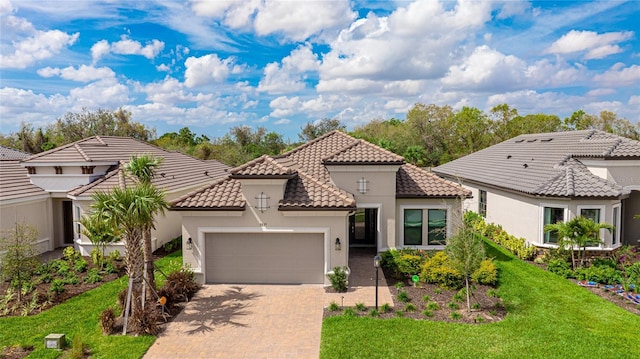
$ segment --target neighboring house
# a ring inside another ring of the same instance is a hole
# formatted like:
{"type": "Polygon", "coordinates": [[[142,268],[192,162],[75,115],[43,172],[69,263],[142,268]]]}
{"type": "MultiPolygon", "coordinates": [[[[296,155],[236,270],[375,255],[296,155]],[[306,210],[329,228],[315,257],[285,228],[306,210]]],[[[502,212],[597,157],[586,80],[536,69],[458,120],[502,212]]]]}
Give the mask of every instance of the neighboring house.
{"type": "Polygon", "coordinates": [[[569,220],[579,215],[614,225],[615,229],[611,234],[603,230],[602,234],[603,244],[589,250],[612,250],[624,244],[638,244],[640,237],[640,220],[633,220],[634,214],[640,213],[640,142],[597,130],[578,131],[522,135],[432,169],[434,173],[459,182],[473,192],[473,199],[466,199],[465,207],[479,213],[489,222],[500,224],[506,231],[539,247],[555,247],[558,239],[554,233],[544,232],[543,228],[546,224],[569,220]]]}
{"type": "Polygon", "coordinates": [[[335,267],[348,266],[349,250],[355,246],[367,246],[378,251],[406,247],[430,249],[443,249],[446,237],[454,231],[461,205],[461,197],[471,194],[460,186],[405,162],[402,157],[362,140],[358,140],[338,131],[334,131],[279,156],[263,156],[231,170],[228,176],[173,202],[172,209],[182,214],[182,237],[193,243],[183,251],[184,263],[192,267],[199,281],[209,283],[328,283],[326,273],[335,267]]]}
{"type": "MultiPolygon", "coordinates": [[[[0,207],[2,211],[2,228],[10,227],[17,221],[26,221],[36,226],[40,232],[40,252],[49,251],[62,246],[75,245],[84,255],[88,255],[94,246],[82,234],[82,229],[78,221],[89,209],[93,193],[133,184],[132,179],[124,175],[123,165],[127,162],[132,154],[149,154],[163,159],[152,182],[165,191],[167,200],[170,201],[225,175],[229,167],[217,161],[201,161],[180,153],[167,151],[135,139],[123,137],[94,136],[16,161],[1,161],[2,176],[0,188],[0,207]]],[[[181,234],[180,216],[173,212],[168,212],[156,220],[156,228],[152,232],[152,248],[156,248],[181,234]]],[[[123,253],[122,243],[111,248],[118,248],[123,253]]]]}
{"type": "Polygon", "coordinates": [[[52,201],[49,193],[34,185],[30,181],[26,171],[20,164],[20,160],[27,158],[31,154],[0,146],[0,229],[3,234],[15,227],[16,223],[26,223],[34,227],[38,231],[37,246],[38,253],[50,250],[50,243],[53,236],[53,225],[51,213],[51,205],[52,201]]]}

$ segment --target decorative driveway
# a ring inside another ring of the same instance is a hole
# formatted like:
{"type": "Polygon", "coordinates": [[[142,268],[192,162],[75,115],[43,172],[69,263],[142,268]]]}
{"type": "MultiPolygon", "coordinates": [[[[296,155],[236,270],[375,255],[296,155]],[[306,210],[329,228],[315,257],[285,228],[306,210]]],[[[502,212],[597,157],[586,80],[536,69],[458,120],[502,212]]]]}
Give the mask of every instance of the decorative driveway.
{"type": "Polygon", "coordinates": [[[322,285],[239,285],[207,285],[202,288],[180,314],[171,322],[146,353],[144,358],[312,358],[318,358],[319,352],[325,294],[322,285]]]}

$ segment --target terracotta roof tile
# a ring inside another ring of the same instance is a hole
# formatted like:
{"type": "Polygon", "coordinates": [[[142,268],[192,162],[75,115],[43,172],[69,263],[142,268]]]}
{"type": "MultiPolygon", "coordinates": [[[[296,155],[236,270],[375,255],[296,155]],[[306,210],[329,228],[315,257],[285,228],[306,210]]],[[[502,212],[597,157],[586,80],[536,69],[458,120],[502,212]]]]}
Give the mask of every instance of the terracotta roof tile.
{"type": "Polygon", "coordinates": [[[245,164],[230,170],[232,178],[260,177],[283,178],[281,177],[287,178],[291,177],[295,174],[295,170],[284,165],[267,155],[264,155],[245,164]]]}
{"type": "Polygon", "coordinates": [[[206,187],[192,192],[177,199],[171,203],[171,208],[175,210],[244,210],[246,202],[242,194],[240,181],[229,178],[225,178],[206,187]]]}
{"type": "Polygon", "coordinates": [[[32,184],[27,174],[28,172],[26,168],[22,167],[18,161],[2,160],[4,161],[0,161],[0,201],[5,201],[44,195],[48,195],[48,193],[39,187],[32,184]]]}
{"type": "Polygon", "coordinates": [[[10,148],[2,146],[0,146],[0,161],[11,160],[21,160],[26,158],[30,156],[30,154],[25,152],[20,151],[10,148]]]}
{"type": "Polygon", "coordinates": [[[453,183],[423,169],[421,169],[411,164],[404,164],[396,174],[396,190],[398,198],[412,198],[437,197],[446,198],[453,197],[470,196],[471,192],[467,190],[460,185],[453,183]]]}
{"type": "Polygon", "coordinates": [[[347,209],[351,210],[356,208],[356,204],[353,195],[329,183],[320,182],[303,173],[299,173],[295,178],[288,181],[285,191],[285,195],[279,204],[279,210],[313,209],[316,210],[329,209],[347,209]]]}
{"type": "Polygon", "coordinates": [[[373,164],[391,164],[396,165],[405,163],[404,158],[394,153],[363,140],[358,140],[350,145],[322,159],[324,164],[341,165],[353,165],[364,164],[368,165],[373,164]]]}
{"type": "Polygon", "coordinates": [[[433,172],[440,175],[489,185],[534,195],[558,196],[601,197],[615,196],[619,189],[616,184],[596,176],[581,165],[580,160],[585,158],[606,159],[640,159],[640,142],[596,130],[561,132],[522,135],[434,168],[433,172]],[[572,181],[574,188],[567,186],[567,181],[572,181]]]}

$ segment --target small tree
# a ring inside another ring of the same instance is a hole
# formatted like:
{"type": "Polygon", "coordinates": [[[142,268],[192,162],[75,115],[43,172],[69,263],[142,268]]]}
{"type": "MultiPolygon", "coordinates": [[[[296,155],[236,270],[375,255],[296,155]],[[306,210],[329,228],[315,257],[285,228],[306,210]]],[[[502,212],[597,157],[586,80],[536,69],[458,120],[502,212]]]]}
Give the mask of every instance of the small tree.
{"type": "Polygon", "coordinates": [[[36,228],[26,223],[20,223],[16,222],[14,228],[3,232],[0,238],[0,253],[5,253],[0,256],[1,273],[7,278],[10,279],[12,284],[17,290],[18,302],[21,302],[21,294],[24,283],[31,278],[32,274],[40,263],[39,259],[37,255],[36,247],[38,232],[36,228]]]}
{"type": "Polygon", "coordinates": [[[451,261],[455,269],[464,275],[466,290],[467,312],[471,311],[470,298],[471,289],[469,284],[471,275],[478,269],[485,258],[485,251],[484,244],[480,236],[475,232],[471,226],[463,224],[456,234],[448,238],[445,250],[447,256],[451,261]]]}
{"type": "Polygon", "coordinates": [[[96,213],[90,213],[90,216],[83,216],[80,220],[80,222],[83,227],[82,234],[86,236],[96,248],[98,248],[101,254],[97,264],[102,270],[104,262],[106,246],[119,240],[118,228],[110,225],[107,219],[99,217],[96,213]]]}
{"type": "Polygon", "coordinates": [[[590,219],[582,216],[578,216],[567,222],[561,222],[545,225],[544,232],[553,232],[557,233],[559,246],[566,248],[568,247],[572,255],[572,268],[576,269],[576,260],[578,260],[581,266],[583,265],[584,255],[587,246],[596,245],[601,243],[600,238],[600,232],[603,228],[610,231],[615,227],[606,223],[597,223],[590,219]],[[577,258],[574,252],[577,252],[577,258]]]}

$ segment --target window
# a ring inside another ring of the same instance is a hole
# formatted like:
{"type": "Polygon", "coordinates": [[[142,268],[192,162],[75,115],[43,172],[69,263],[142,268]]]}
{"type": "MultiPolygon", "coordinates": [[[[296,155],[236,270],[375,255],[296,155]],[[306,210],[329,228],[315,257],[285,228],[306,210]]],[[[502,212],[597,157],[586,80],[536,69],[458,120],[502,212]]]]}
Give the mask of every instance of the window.
{"type": "MultiPolygon", "coordinates": [[[[565,210],[564,208],[550,207],[544,207],[543,222],[543,227],[549,224],[555,224],[559,222],[564,222],[565,218],[564,219],[565,210]]],[[[544,232],[543,228],[544,237],[544,243],[552,243],[554,244],[558,242],[558,237],[557,233],[551,232],[544,232]]]]}
{"type": "Polygon", "coordinates": [[[487,203],[487,192],[483,190],[479,190],[479,207],[478,212],[482,217],[486,217],[487,203]]]}
{"type": "Polygon", "coordinates": [[[422,221],[422,209],[404,209],[404,245],[422,245],[422,229],[423,228],[422,221]]]}
{"type": "Polygon", "coordinates": [[[593,220],[596,223],[600,223],[600,216],[601,210],[598,208],[581,208],[580,211],[580,216],[593,220]]]}
{"type": "Polygon", "coordinates": [[[447,212],[446,209],[428,209],[428,245],[444,245],[446,242],[446,226],[447,228],[446,220],[446,216],[447,212]]]}
{"type": "Polygon", "coordinates": [[[612,211],[612,219],[613,223],[612,223],[614,227],[612,239],[612,246],[613,246],[619,243],[620,237],[620,205],[614,205],[612,211]]]}
{"type": "Polygon", "coordinates": [[[81,214],[80,210],[81,211],[79,206],[75,206],[75,211],[76,231],[76,238],[80,239],[81,237],[82,231],[80,221],[81,214]]]}

